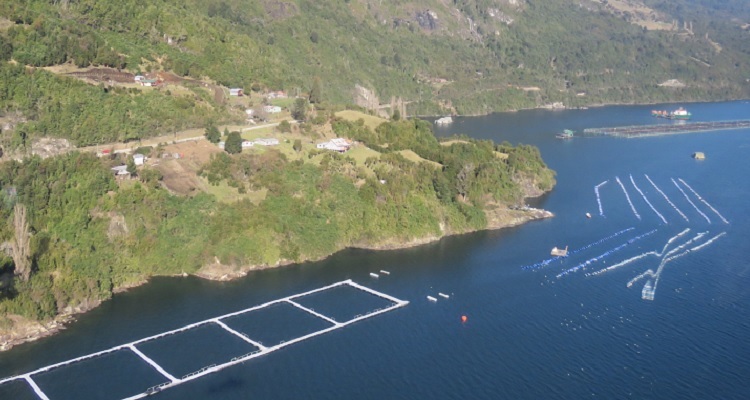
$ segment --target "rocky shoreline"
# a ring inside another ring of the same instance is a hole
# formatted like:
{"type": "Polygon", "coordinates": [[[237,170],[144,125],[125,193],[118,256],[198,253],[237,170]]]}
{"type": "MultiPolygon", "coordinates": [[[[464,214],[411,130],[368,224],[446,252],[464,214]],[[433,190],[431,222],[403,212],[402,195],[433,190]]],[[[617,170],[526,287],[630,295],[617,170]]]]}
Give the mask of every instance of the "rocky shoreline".
{"type": "MultiPolygon", "coordinates": [[[[49,321],[34,321],[15,315],[7,316],[13,326],[9,328],[0,328],[0,352],[9,350],[15,346],[50,336],[64,329],[67,324],[73,321],[76,314],[81,314],[98,306],[100,302],[93,302],[68,310],[49,321]]],[[[480,230],[493,230],[517,226],[531,221],[550,218],[555,215],[545,210],[528,207],[517,209],[512,209],[504,207],[497,207],[486,211],[488,226],[480,230]]],[[[224,265],[217,261],[205,266],[192,275],[205,279],[219,281],[228,281],[246,276],[249,272],[293,264],[296,261],[286,260],[279,260],[275,265],[254,265],[238,266],[224,265]]],[[[360,244],[351,247],[374,250],[393,250],[414,247],[434,242],[448,236],[470,233],[479,230],[470,230],[459,232],[445,232],[441,235],[416,238],[406,242],[401,241],[389,240],[374,244],[360,244]]],[[[128,285],[116,288],[114,293],[120,293],[148,282],[148,280],[142,280],[128,285]]],[[[303,261],[318,261],[328,257],[334,253],[315,259],[309,259],[303,261]]],[[[184,273],[176,276],[189,276],[184,273]]]]}

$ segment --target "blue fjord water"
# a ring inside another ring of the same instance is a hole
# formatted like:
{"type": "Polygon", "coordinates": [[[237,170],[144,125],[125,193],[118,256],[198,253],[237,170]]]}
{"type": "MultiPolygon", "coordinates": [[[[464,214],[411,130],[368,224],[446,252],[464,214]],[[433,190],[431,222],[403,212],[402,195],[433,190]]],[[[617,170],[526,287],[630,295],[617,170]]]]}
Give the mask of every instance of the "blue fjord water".
{"type": "MultiPolygon", "coordinates": [[[[554,212],[557,217],[514,228],[456,236],[415,248],[393,251],[345,250],[323,261],[255,272],[226,284],[191,278],[160,278],[116,297],[86,314],[57,335],[0,354],[0,376],[13,375],[202,320],[350,278],[375,289],[412,302],[406,306],[154,395],[158,399],[622,399],[747,399],[750,395],[750,166],[750,130],[687,134],[639,139],[588,137],[557,141],[553,134],[564,129],[656,123],[649,114],[653,106],[614,106],[581,110],[555,111],[533,110],[457,119],[453,125],[436,129],[438,135],[464,133],[473,137],[537,145],[549,166],[558,172],[554,191],[530,203],[554,212]],[[659,259],[650,256],[600,276],[584,275],[647,251],[661,250],[667,240],[688,227],[692,230],[670,248],[674,248],[701,232],[709,232],[686,249],[726,231],[717,241],[665,265],[653,302],[641,299],[642,280],[629,288],[625,284],[641,272],[658,267],[659,259]],[[633,230],[565,259],[531,271],[521,268],[548,258],[551,246],[578,248],[632,226],[633,230]],[[711,222],[702,217],[669,179],[682,178],[729,221],[728,225],[694,196],[690,197],[711,222]],[[631,238],[654,229],[656,233],[634,242],[583,270],[556,279],[556,274],[628,242],[631,238]],[[665,225],[632,186],[629,175],[667,221],[665,225]],[[688,220],[681,217],[644,177],[646,173],[688,220]],[[594,186],[606,180],[610,182],[600,188],[604,217],[599,216],[594,186]],[[636,218],[615,178],[622,180],[641,219],[636,218]],[[425,299],[440,292],[452,295],[433,304],[425,299]],[[689,156],[696,151],[703,151],[708,159],[698,162],[689,156]],[[383,269],[392,272],[375,280],[368,274],[383,269]]],[[[33,377],[51,399],[105,399],[126,397],[166,380],[127,351],[33,377]]],[[[162,339],[139,347],[177,376],[251,351],[252,347],[212,325],[175,337],[162,339]]],[[[292,307],[279,307],[230,322],[264,343],[276,343],[326,327],[324,323],[292,307]]],[[[384,304],[371,296],[335,290],[306,300],[341,320],[384,304]]],[[[697,121],[750,118],[749,101],[687,105],[697,121]]],[[[36,398],[24,383],[0,385],[0,399],[36,398]]],[[[677,103],[657,107],[675,109],[677,103]]]]}

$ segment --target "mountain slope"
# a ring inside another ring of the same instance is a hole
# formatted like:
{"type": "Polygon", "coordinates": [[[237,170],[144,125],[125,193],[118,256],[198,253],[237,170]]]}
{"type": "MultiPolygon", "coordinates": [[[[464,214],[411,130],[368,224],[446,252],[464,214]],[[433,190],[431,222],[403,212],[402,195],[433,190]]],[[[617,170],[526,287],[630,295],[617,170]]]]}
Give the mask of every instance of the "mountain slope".
{"type": "MultiPolygon", "coordinates": [[[[355,84],[372,89],[384,100],[396,95],[409,102],[409,114],[455,112],[469,114],[536,106],[557,101],[573,106],[610,102],[639,102],[741,98],[750,95],[748,56],[750,51],[747,15],[736,1],[720,7],[707,0],[658,1],[614,0],[431,0],[388,2],[365,0],[327,1],[297,0],[225,0],[214,2],[195,0],[128,0],[124,1],[66,0],[56,2],[8,0],[0,6],[0,59],[37,67],[71,63],[81,66],[109,66],[134,72],[172,71],[178,75],[235,87],[307,93],[316,77],[320,79],[323,100],[336,103],[351,103],[355,84]],[[671,78],[681,82],[676,86],[658,86],[671,78]],[[736,11],[733,21],[724,22],[726,14],[736,11]]],[[[0,108],[34,114],[33,106],[0,91],[0,108]]],[[[135,136],[159,133],[151,129],[133,129],[135,136]]],[[[158,127],[162,132],[175,126],[158,127]]]]}

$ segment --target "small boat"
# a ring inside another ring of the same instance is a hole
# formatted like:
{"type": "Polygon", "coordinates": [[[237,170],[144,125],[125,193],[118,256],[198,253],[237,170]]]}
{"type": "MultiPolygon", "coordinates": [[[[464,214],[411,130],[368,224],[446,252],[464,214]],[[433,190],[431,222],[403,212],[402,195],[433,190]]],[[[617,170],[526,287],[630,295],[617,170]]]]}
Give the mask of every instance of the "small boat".
{"type": "Polygon", "coordinates": [[[435,124],[440,125],[445,125],[450,124],[453,122],[452,117],[448,116],[437,119],[435,122],[435,124]]]}
{"type": "Polygon", "coordinates": [[[370,276],[374,278],[379,278],[379,275],[375,273],[370,273],[370,276]]]}
{"type": "Polygon", "coordinates": [[[432,302],[437,302],[437,298],[431,296],[427,296],[427,299],[432,302]]]}
{"type": "Polygon", "coordinates": [[[588,212],[584,215],[586,215],[586,217],[590,219],[591,217],[592,219],[592,215],[588,212]]]}
{"type": "Polygon", "coordinates": [[[693,154],[693,158],[697,160],[704,160],[705,158],[705,154],[702,152],[696,152],[693,154]]]}
{"type": "Polygon", "coordinates": [[[571,130],[565,129],[562,133],[558,133],[556,136],[557,139],[561,139],[565,140],[572,139],[574,134],[575,133],[571,130]]]}
{"type": "Polygon", "coordinates": [[[381,274],[390,275],[390,272],[385,270],[380,270],[380,272],[381,274]]]}
{"type": "Polygon", "coordinates": [[[567,246],[563,249],[558,249],[557,247],[553,247],[550,254],[553,256],[555,256],[566,257],[568,252],[568,246],[567,246]]]}
{"type": "Polygon", "coordinates": [[[652,116],[660,118],[672,119],[679,120],[689,120],[692,114],[683,108],[681,107],[676,110],[672,111],[660,110],[652,110],[652,116]]]}
{"type": "Polygon", "coordinates": [[[446,299],[448,299],[450,296],[446,294],[442,293],[438,293],[439,295],[440,296],[446,299]]]}

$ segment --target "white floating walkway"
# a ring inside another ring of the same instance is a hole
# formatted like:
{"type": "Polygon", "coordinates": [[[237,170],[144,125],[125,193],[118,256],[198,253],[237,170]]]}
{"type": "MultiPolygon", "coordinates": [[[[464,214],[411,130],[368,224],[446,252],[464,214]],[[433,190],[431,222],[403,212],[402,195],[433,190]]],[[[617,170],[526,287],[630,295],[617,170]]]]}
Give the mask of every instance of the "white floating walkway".
{"type": "Polygon", "coordinates": [[[596,185],[594,189],[598,205],[599,211],[600,216],[604,217],[604,215],[600,194],[598,189],[607,183],[608,183],[608,180],[605,181],[600,183],[601,184],[596,185]]]}
{"type": "Polygon", "coordinates": [[[710,224],[711,222],[710,218],[697,207],[696,205],[690,198],[687,194],[680,186],[674,178],[670,178],[673,183],[682,194],[692,207],[710,224]]]}
{"type": "Polygon", "coordinates": [[[618,183],[622,190],[625,196],[627,201],[630,206],[632,211],[637,218],[637,219],[641,220],[641,216],[640,216],[631,200],[629,195],[625,187],[620,180],[619,177],[616,177],[616,182],[618,183]]]}
{"type": "Polygon", "coordinates": [[[141,399],[160,391],[182,384],[223,369],[275,351],[291,345],[344,327],[351,324],[406,306],[409,302],[388,295],[358,284],[350,280],[346,280],[306,292],[271,301],[260,305],[191,324],[186,326],[97,352],[40,368],[31,372],[11,377],[0,379],[0,385],[11,381],[22,380],[26,381],[40,400],[50,400],[32,378],[32,376],[78,362],[122,350],[131,351],[170,381],[152,387],[143,392],[127,398],[127,400],[141,399]],[[222,364],[205,367],[198,371],[188,374],[181,378],[177,378],[170,374],[157,363],[139,350],[136,345],[212,323],[217,324],[224,329],[260,349],[235,358],[230,361],[222,364]],[[246,335],[231,328],[220,320],[281,303],[287,303],[326,321],[333,325],[329,327],[270,347],[263,346],[260,342],[253,340],[246,335]],[[339,322],[292,300],[343,285],[347,285],[376,296],[391,301],[391,305],[356,317],[344,322],[339,322]]]}
{"type": "Polygon", "coordinates": [[[631,173],[630,178],[630,180],[633,186],[639,193],[642,197],[643,199],[656,215],[662,220],[664,224],[668,224],[667,220],[664,217],[660,212],[656,210],[656,209],[643,192],[636,184],[632,175],[631,173]]]}
{"type": "Polygon", "coordinates": [[[668,197],[651,179],[649,176],[644,174],[646,178],[651,184],[664,198],[672,207],[676,211],[688,222],[690,222],[688,218],[668,197]]]}
{"type": "Polygon", "coordinates": [[[720,213],[705,200],[689,185],[683,180],[683,179],[679,178],[677,179],[686,187],[703,203],[708,207],[716,214],[720,217],[725,224],[729,224],[729,221],[724,218],[720,213]]]}

